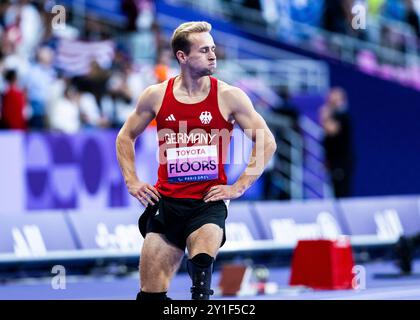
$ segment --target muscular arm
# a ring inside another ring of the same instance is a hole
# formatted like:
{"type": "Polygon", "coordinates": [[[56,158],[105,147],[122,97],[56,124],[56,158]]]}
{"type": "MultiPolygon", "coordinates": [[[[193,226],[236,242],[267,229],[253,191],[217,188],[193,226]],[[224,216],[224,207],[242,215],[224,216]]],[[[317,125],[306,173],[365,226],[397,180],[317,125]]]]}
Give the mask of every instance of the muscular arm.
{"type": "Polygon", "coordinates": [[[147,206],[147,203],[154,203],[150,200],[150,196],[156,200],[159,195],[156,189],[152,186],[146,183],[140,181],[137,175],[135,165],[135,153],[134,148],[137,137],[144,131],[148,124],[152,121],[156,114],[154,108],[158,99],[158,88],[155,86],[151,86],[145,90],[139,99],[136,108],[130,115],[121,129],[116,140],[116,148],[117,158],[126,184],[130,194],[139,200],[143,205],[147,206]]]}
{"type": "Polygon", "coordinates": [[[243,173],[234,184],[242,195],[260,176],[261,176],[266,166],[272,157],[276,149],[276,143],[273,135],[269,129],[264,119],[255,110],[248,96],[241,90],[235,88],[234,95],[234,104],[232,107],[232,113],[235,120],[244,132],[253,142],[253,147],[248,165],[243,173]]]}
{"type": "Polygon", "coordinates": [[[269,129],[265,121],[256,111],[247,95],[241,90],[231,86],[225,93],[222,101],[229,110],[232,116],[244,132],[253,142],[253,147],[248,165],[243,173],[232,186],[232,190],[228,190],[231,195],[222,194],[220,186],[212,187],[205,198],[206,201],[214,201],[223,198],[235,198],[241,196],[262,174],[266,166],[276,150],[276,143],[273,135],[269,129]]]}

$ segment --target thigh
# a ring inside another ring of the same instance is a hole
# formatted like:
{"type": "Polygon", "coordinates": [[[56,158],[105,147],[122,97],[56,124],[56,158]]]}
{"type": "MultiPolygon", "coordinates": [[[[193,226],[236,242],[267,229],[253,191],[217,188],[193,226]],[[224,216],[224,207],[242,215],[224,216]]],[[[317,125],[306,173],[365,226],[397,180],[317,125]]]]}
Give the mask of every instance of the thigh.
{"type": "Polygon", "coordinates": [[[154,233],[151,232],[146,235],[144,242],[140,258],[140,270],[142,290],[149,291],[166,291],[169,285],[169,281],[178,269],[184,255],[184,251],[183,251],[167,241],[162,234],[154,233]]]}
{"type": "Polygon", "coordinates": [[[199,214],[193,217],[187,224],[187,228],[186,232],[187,236],[187,246],[190,258],[199,253],[206,253],[214,257],[215,257],[219,249],[225,243],[225,221],[227,217],[227,206],[224,200],[212,203],[206,204],[206,207],[201,209],[199,214]]]}
{"type": "Polygon", "coordinates": [[[187,239],[187,247],[190,259],[199,253],[206,253],[213,257],[215,257],[222,243],[224,231],[221,227],[213,223],[209,223],[202,226],[190,234],[187,239]]]}

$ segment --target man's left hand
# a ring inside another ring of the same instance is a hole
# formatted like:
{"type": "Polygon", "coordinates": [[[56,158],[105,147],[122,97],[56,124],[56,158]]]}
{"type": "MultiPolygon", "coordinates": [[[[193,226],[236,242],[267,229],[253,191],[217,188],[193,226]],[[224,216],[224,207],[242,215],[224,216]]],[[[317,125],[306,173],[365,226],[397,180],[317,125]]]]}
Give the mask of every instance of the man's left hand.
{"type": "Polygon", "coordinates": [[[218,185],[210,188],[208,192],[205,194],[204,201],[207,202],[222,200],[226,200],[233,199],[240,197],[242,194],[235,186],[231,185],[218,185]]]}

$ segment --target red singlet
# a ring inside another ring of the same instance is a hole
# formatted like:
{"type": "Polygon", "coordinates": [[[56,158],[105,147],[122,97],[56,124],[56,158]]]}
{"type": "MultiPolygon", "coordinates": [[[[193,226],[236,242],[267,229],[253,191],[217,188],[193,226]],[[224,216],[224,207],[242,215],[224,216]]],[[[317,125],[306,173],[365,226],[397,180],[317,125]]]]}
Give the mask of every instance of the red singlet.
{"type": "Polygon", "coordinates": [[[225,161],[232,132],[233,124],[224,119],[219,109],[217,89],[219,80],[210,76],[211,86],[208,96],[201,102],[189,104],[178,102],[173,93],[173,86],[175,78],[171,78],[168,83],[162,105],[156,117],[159,142],[159,157],[160,163],[158,171],[158,180],[155,186],[162,195],[175,198],[181,198],[202,199],[211,186],[228,183],[224,168],[225,161]]]}

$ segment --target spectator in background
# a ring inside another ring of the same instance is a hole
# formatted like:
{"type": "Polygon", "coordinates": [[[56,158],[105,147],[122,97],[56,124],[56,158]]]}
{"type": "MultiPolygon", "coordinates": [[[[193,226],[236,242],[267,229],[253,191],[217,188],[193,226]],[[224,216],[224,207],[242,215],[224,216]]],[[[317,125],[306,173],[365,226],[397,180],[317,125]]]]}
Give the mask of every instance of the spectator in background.
{"type": "Polygon", "coordinates": [[[19,12],[18,12],[12,21],[6,21],[4,32],[4,36],[2,40],[2,46],[5,52],[9,54],[12,53],[19,53],[18,49],[21,45],[23,36],[20,25],[21,16],[19,12]]]}
{"type": "Polygon", "coordinates": [[[132,58],[130,54],[122,44],[117,44],[116,48],[115,49],[114,56],[112,60],[111,70],[111,74],[116,73],[114,72],[119,72],[124,69],[127,64],[132,64],[132,58]]]}
{"type": "Polygon", "coordinates": [[[7,70],[4,76],[6,81],[7,87],[2,97],[2,106],[1,113],[2,127],[9,129],[20,130],[24,130],[27,128],[25,116],[24,114],[26,103],[25,95],[22,89],[18,87],[17,82],[17,72],[14,70],[7,70]]]}
{"type": "Polygon", "coordinates": [[[99,108],[93,95],[87,92],[79,92],[73,84],[71,79],[65,77],[60,73],[57,79],[51,87],[48,103],[47,113],[48,127],[62,131],[66,131],[60,129],[60,119],[57,119],[61,110],[68,113],[68,110],[72,110],[71,108],[67,109],[64,107],[68,106],[68,100],[69,100],[78,106],[80,117],[80,124],[81,128],[93,128],[102,127],[102,119],[99,112],[99,108]],[[67,98],[63,100],[63,98],[67,93],[67,98]]]}
{"type": "Polygon", "coordinates": [[[56,72],[53,66],[54,53],[49,47],[41,47],[37,53],[37,63],[30,68],[25,83],[28,94],[29,103],[31,107],[31,115],[29,124],[32,129],[41,129],[45,128],[45,115],[51,87],[56,80],[56,72]]]}
{"type": "Polygon", "coordinates": [[[98,105],[97,105],[95,97],[91,93],[87,92],[79,92],[79,97],[78,101],[80,110],[80,114],[81,124],[84,129],[109,127],[109,121],[107,117],[101,116],[98,105]]]}
{"type": "Polygon", "coordinates": [[[330,178],[333,186],[335,198],[347,197],[351,195],[351,181],[353,166],[353,155],[351,141],[351,132],[350,117],[348,112],[347,97],[346,92],[341,88],[337,87],[331,89],[328,95],[326,103],[320,108],[320,122],[324,130],[324,137],[323,144],[325,149],[326,167],[329,172],[330,178]]]}
{"type": "Polygon", "coordinates": [[[352,29],[351,28],[352,14],[351,10],[352,6],[352,0],[339,0],[341,1],[333,0],[324,0],[323,26],[327,31],[339,33],[344,34],[350,34],[352,29]]]}
{"type": "Polygon", "coordinates": [[[66,133],[76,133],[81,128],[82,122],[80,109],[79,105],[80,99],[80,95],[75,86],[67,84],[64,92],[64,96],[58,99],[55,103],[51,105],[48,111],[48,119],[49,125],[51,129],[66,133]]]}
{"type": "Polygon", "coordinates": [[[418,38],[420,37],[420,22],[419,17],[415,9],[415,8],[413,0],[407,0],[405,1],[406,5],[406,22],[412,27],[418,38]]]}
{"type": "Polygon", "coordinates": [[[4,30],[0,39],[1,45],[1,50],[4,55],[3,62],[5,69],[12,70],[12,69],[17,71],[18,79],[24,79],[30,67],[29,60],[24,56],[18,52],[18,48],[22,40],[22,34],[19,26],[19,22],[20,16],[17,16],[15,21],[12,23],[6,24],[4,30]]]}
{"type": "Polygon", "coordinates": [[[21,33],[21,40],[17,49],[18,53],[29,59],[33,57],[37,47],[43,38],[44,30],[40,13],[39,14],[38,8],[33,5],[30,0],[18,0],[13,2],[7,9],[5,13],[5,19],[6,25],[16,25],[19,29],[21,33]]]}
{"type": "Polygon", "coordinates": [[[99,107],[102,115],[103,114],[102,103],[102,98],[106,95],[107,91],[107,84],[110,77],[110,72],[102,68],[96,60],[92,60],[90,66],[90,70],[88,74],[83,76],[79,76],[74,78],[74,83],[81,92],[87,92],[92,93],[96,100],[96,102],[99,107]]]}
{"type": "Polygon", "coordinates": [[[109,26],[96,20],[97,19],[90,18],[86,18],[85,25],[85,31],[83,35],[83,39],[86,41],[90,41],[91,42],[108,40],[111,38],[110,33],[109,26]]]}
{"type": "Polygon", "coordinates": [[[156,53],[155,35],[152,29],[154,22],[155,2],[150,0],[123,0],[121,3],[121,9],[126,17],[127,22],[125,27],[126,33],[122,36],[122,40],[127,49],[130,51],[135,62],[139,60],[146,59],[152,60],[156,53]]]}
{"type": "Polygon", "coordinates": [[[135,0],[122,0],[121,3],[121,9],[125,16],[126,16],[126,20],[125,31],[132,32],[136,32],[137,30],[137,20],[139,13],[140,10],[135,0]]]}
{"type": "Polygon", "coordinates": [[[120,128],[126,120],[133,109],[134,105],[138,98],[138,93],[145,89],[146,85],[156,83],[152,69],[149,70],[150,76],[150,80],[146,70],[137,69],[139,68],[128,61],[114,72],[108,82],[108,93],[107,106],[108,113],[112,119],[112,127],[116,128],[120,128]]]}
{"type": "Polygon", "coordinates": [[[5,13],[10,5],[8,2],[9,1],[0,0],[0,33],[1,35],[1,31],[5,29],[6,24],[5,23],[5,13]]]}
{"type": "Polygon", "coordinates": [[[121,128],[129,114],[132,110],[134,105],[131,89],[129,84],[130,70],[130,66],[128,63],[121,71],[113,73],[108,83],[108,90],[110,101],[112,104],[112,112],[110,116],[111,122],[112,127],[117,128],[121,128]]]}

